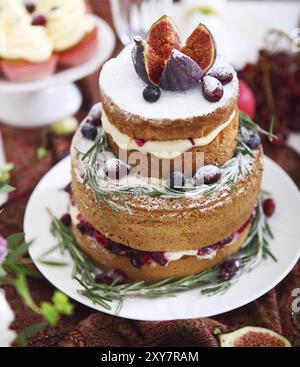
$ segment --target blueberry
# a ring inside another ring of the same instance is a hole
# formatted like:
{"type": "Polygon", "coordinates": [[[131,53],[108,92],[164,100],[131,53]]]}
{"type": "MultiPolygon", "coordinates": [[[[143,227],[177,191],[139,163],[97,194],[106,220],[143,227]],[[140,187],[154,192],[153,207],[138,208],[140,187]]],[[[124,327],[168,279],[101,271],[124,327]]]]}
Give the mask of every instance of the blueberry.
{"type": "Polygon", "coordinates": [[[81,128],[81,132],[84,137],[89,140],[95,140],[97,136],[98,130],[97,132],[97,127],[93,125],[90,123],[84,123],[81,128]]]}
{"type": "Polygon", "coordinates": [[[252,150],[254,150],[261,144],[261,140],[259,135],[257,134],[259,133],[251,133],[247,138],[245,142],[248,147],[252,150]]]}
{"type": "Polygon", "coordinates": [[[182,188],[185,184],[185,177],[183,173],[179,171],[172,171],[169,178],[167,181],[167,186],[173,189],[182,188]]]}
{"type": "Polygon", "coordinates": [[[143,93],[143,97],[146,101],[151,103],[156,102],[158,101],[161,95],[161,90],[157,87],[152,85],[148,85],[144,90],[143,93]]]}
{"type": "Polygon", "coordinates": [[[196,186],[202,186],[200,185],[205,184],[207,185],[215,183],[219,180],[221,176],[221,172],[219,168],[217,166],[211,165],[206,165],[204,166],[199,168],[194,177],[194,182],[196,186]]]}
{"type": "Polygon", "coordinates": [[[132,250],[130,255],[130,259],[133,266],[137,268],[139,268],[143,265],[140,255],[137,251],[132,250]]]}

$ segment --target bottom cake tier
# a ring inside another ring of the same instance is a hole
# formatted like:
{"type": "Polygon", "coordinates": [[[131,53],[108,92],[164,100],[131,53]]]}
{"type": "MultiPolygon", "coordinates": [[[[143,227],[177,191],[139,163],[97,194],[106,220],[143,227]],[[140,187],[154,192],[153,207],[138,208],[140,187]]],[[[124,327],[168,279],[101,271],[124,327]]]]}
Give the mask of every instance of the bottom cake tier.
{"type": "Polygon", "coordinates": [[[93,262],[103,270],[114,269],[122,270],[126,274],[128,282],[144,281],[149,284],[171,277],[178,279],[194,274],[200,273],[225,261],[239,250],[247,238],[250,230],[253,216],[251,215],[244,225],[228,237],[218,242],[202,248],[198,250],[191,250],[175,252],[152,252],[137,250],[124,245],[117,243],[106,237],[97,230],[80,214],[75,206],[71,204],[70,211],[73,231],[79,246],[89,255],[93,262]]]}

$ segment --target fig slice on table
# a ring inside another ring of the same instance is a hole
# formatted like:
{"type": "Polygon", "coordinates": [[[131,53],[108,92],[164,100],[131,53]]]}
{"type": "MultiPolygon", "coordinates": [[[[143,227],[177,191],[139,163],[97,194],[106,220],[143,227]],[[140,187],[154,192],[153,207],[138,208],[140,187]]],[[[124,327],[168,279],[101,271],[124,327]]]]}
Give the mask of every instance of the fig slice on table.
{"type": "Polygon", "coordinates": [[[185,54],[197,62],[197,63],[203,71],[205,73],[211,68],[215,61],[216,57],[216,46],[215,41],[212,35],[205,25],[200,23],[197,27],[188,38],[185,44],[181,50],[181,52],[185,54]]]}
{"type": "Polygon", "coordinates": [[[173,49],[170,57],[165,67],[161,76],[160,83],[160,88],[170,91],[184,91],[189,89],[193,87],[198,84],[203,75],[203,72],[197,63],[189,57],[184,54],[176,49],[173,49]]]}
{"type": "Polygon", "coordinates": [[[153,24],[148,33],[146,38],[145,57],[145,64],[149,80],[153,84],[158,86],[160,81],[161,76],[165,66],[170,57],[171,53],[173,49],[180,49],[180,39],[178,31],[175,24],[171,18],[167,16],[162,16],[158,21],[153,24]]]}
{"type": "Polygon", "coordinates": [[[287,339],[271,330],[259,327],[252,327],[248,326],[237,330],[231,333],[225,334],[220,334],[220,341],[221,347],[291,347],[290,343],[287,339]]]}
{"type": "Polygon", "coordinates": [[[150,84],[145,65],[144,56],[146,42],[140,37],[138,36],[137,35],[134,39],[135,44],[132,50],[131,56],[135,70],[138,75],[146,84],[150,84]]]}

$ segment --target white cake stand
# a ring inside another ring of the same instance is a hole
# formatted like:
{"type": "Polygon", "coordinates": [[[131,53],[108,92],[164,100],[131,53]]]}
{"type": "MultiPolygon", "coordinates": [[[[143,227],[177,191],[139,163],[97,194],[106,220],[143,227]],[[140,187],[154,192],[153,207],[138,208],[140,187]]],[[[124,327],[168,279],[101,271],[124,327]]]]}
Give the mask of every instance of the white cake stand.
{"type": "Polygon", "coordinates": [[[26,128],[43,126],[48,125],[58,120],[67,116],[72,115],[78,111],[82,102],[82,97],[78,87],[73,83],[95,72],[112,54],[114,50],[116,42],[115,36],[110,26],[103,20],[95,16],[95,20],[99,31],[98,41],[99,43],[99,50],[95,56],[85,63],[75,67],[62,70],[47,78],[25,83],[16,83],[7,81],[0,79],[0,120],[9,125],[26,128]]]}

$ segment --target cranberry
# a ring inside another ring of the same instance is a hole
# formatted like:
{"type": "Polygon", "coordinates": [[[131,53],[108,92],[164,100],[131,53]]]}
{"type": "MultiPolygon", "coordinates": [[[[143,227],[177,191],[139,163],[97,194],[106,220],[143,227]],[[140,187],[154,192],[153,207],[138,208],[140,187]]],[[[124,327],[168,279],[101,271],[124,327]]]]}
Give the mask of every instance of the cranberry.
{"type": "Polygon", "coordinates": [[[66,227],[70,227],[71,225],[71,218],[70,214],[66,213],[68,214],[64,214],[61,218],[60,221],[61,219],[61,221],[66,227]]]}
{"type": "Polygon", "coordinates": [[[207,166],[200,167],[196,173],[194,177],[194,181],[195,185],[199,186],[203,184],[203,183],[208,185],[216,182],[220,179],[221,175],[221,171],[220,171],[219,167],[212,165],[205,165],[207,166]]]}
{"type": "Polygon", "coordinates": [[[222,264],[220,278],[224,281],[231,279],[241,267],[241,264],[239,260],[234,258],[231,258],[222,264]]]}
{"type": "Polygon", "coordinates": [[[64,191],[69,194],[70,194],[72,190],[71,183],[69,183],[69,184],[65,186],[64,191]]]}
{"type": "Polygon", "coordinates": [[[164,253],[162,252],[152,252],[151,255],[152,259],[157,263],[162,266],[165,266],[168,262],[168,261],[164,255],[164,253]]]}
{"type": "Polygon", "coordinates": [[[189,138],[188,140],[190,141],[193,146],[195,146],[195,142],[193,138],[189,138]]]}
{"type": "Polygon", "coordinates": [[[185,177],[183,173],[179,171],[172,171],[169,178],[167,181],[167,186],[171,188],[171,189],[175,189],[182,188],[185,184],[185,177]]]}
{"type": "Polygon", "coordinates": [[[109,241],[109,243],[108,250],[114,254],[120,256],[126,256],[127,254],[127,247],[121,244],[115,243],[117,242],[109,241]]]}
{"type": "Polygon", "coordinates": [[[112,283],[116,285],[118,285],[126,283],[127,279],[127,277],[125,273],[121,270],[117,269],[110,269],[105,272],[101,274],[96,275],[95,280],[96,283],[100,284],[104,284],[111,285],[112,283]]]}
{"type": "Polygon", "coordinates": [[[211,102],[215,102],[219,101],[222,97],[224,92],[223,87],[220,81],[217,79],[211,76],[205,76],[202,80],[202,86],[203,94],[206,99],[211,102]]]}
{"type": "Polygon", "coordinates": [[[46,26],[47,22],[47,20],[45,16],[41,14],[38,14],[34,16],[31,23],[34,26],[46,26]]]}
{"type": "Polygon", "coordinates": [[[94,231],[92,237],[93,235],[93,237],[96,241],[96,242],[100,244],[104,247],[107,248],[109,245],[108,239],[99,232],[98,231],[94,231]]]}
{"type": "Polygon", "coordinates": [[[87,223],[78,223],[77,225],[77,229],[79,230],[82,235],[93,235],[94,231],[93,227],[87,223]]]}
{"type": "Polygon", "coordinates": [[[151,263],[151,256],[146,252],[144,253],[142,253],[140,257],[141,260],[143,264],[146,264],[151,263]]]}
{"type": "Polygon", "coordinates": [[[146,141],[143,139],[135,139],[136,144],[140,147],[142,147],[144,145],[146,141]]]}
{"type": "Polygon", "coordinates": [[[276,136],[277,137],[272,140],[272,146],[276,147],[280,147],[285,145],[286,142],[288,137],[288,133],[285,127],[281,126],[277,128],[274,133],[276,136]]]}
{"type": "Polygon", "coordinates": [[[103,168],[105,175],[109,178],[114,180],[118,180],[128,175],[128,174],[130,170],[130,166],[118,159],[113,158],[109,158],[105,163],[103,168]]]}
{"type": "Polygon", "coordinates": [[[29,0],[25,0],[24,3],[24,5],[27,11],[32,14],[36,9],[36,5],[34,1],[29,0]]]}
{"type": "Polygon", "coordinates": [[[101,104],[102,103],[97,103],[91,108],[89,112],[88,117],[90,117],[91,121],[90,123],[95,126],[101,126],[102,109],[101,104]]]}
{"type": "Polygon", "coordinates": [[[227,84],[232,81],[233,77],[233,74],[231,69],[230,68],[222,67],[218,67],[210,71],[208,75],[213,77],[219,80],[223,85],[227,84]]]}
{"type": "Polygon", "coordinates": [[[269,199],[265,199],[263,203],[263,209],[264,213],[267,217],[271,217],[274,213],[276,208],[275,201],[271,198],[267,198],[269,199]]]}

